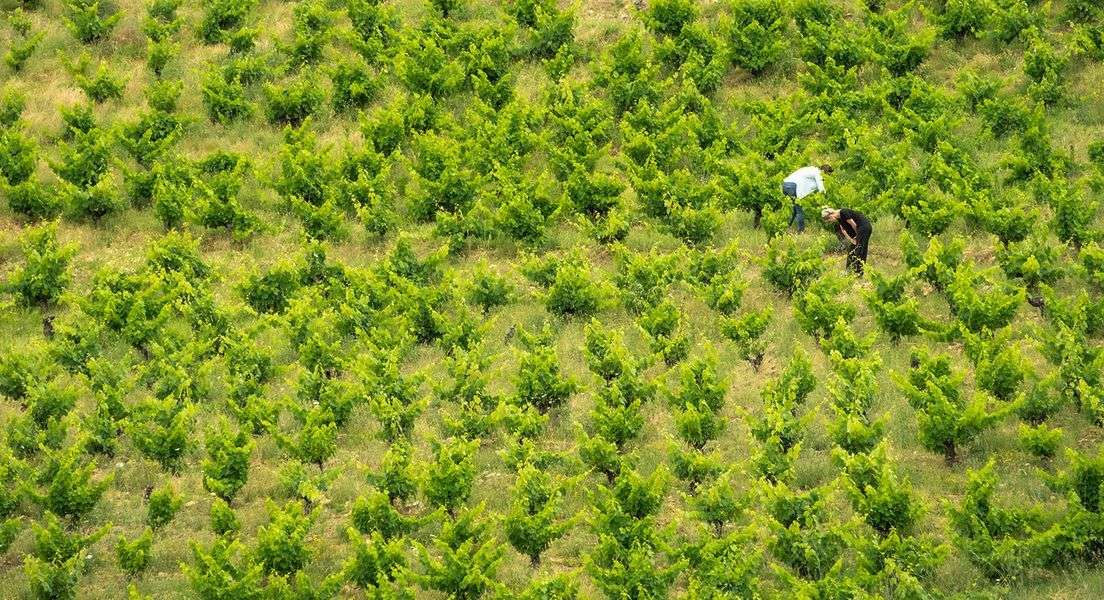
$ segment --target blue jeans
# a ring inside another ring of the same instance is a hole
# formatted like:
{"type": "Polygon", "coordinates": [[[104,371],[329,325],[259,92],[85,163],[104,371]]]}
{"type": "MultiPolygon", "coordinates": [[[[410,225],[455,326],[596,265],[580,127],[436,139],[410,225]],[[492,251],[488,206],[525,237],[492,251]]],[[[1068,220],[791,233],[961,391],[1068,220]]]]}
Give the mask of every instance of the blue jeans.
{"type": "Polygon", "coordinates": [[[789,224],[793,224],[796,220],[797,228],[799,233],[803,232],[805,227],[805,217],[803,209],[795,200],[793,207],[791,217],[789,224]]]}

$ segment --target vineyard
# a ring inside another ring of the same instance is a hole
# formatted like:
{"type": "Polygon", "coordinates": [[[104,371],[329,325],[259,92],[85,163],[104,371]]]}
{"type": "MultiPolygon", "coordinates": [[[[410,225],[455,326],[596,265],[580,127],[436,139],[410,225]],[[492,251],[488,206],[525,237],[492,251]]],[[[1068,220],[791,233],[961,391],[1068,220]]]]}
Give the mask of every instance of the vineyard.
{"type": "Polygon", "coordinates": [[[1104,589],[1104,226],[1097,211],[1104,185],[1104,2],[1080,0],[0,0],[0,597],[33,599],[370,600],[746,599],[1102,598],[1104,589]],[[845,248],[819,216],[821,206],[856,208],[874,227],[865,277],[845,270],[845,248]],[[811,227],[797,234],[780,183],[795,168],[829,164],[825,192],[803,199],[811,227]]]}

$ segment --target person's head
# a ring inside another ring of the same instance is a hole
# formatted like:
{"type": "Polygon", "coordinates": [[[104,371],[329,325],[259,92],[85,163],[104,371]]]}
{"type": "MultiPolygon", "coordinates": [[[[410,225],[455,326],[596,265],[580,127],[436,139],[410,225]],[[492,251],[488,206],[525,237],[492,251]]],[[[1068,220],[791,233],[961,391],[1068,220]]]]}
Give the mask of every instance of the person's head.
{"type": "Polygon", "coordinates": [[[834,222],[838,221],[840,210],[828,207],[826,207],[821,209],[821,216],[825,221],[834,222]]]}
{"type": "Polygon", "coordinates": [[[819,168],[822,173],[827,174],[832,174],[834,170],[832,166],[828,164],[824,164],[819,167],[819,168]]]}

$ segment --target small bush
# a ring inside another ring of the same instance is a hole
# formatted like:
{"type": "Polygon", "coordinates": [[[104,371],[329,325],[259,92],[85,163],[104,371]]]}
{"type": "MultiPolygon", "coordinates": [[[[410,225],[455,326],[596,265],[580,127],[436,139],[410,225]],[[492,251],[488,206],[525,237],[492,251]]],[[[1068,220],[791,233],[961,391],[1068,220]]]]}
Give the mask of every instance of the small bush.
{"type": "Polygon", "coordinates": [[[76,246],[70,244],[60,245],[57,238],[57,223],[51,223],[36,227],[28,228],[20,238],[24,261],[24,266],[13,274],[4,287],[17,296],[24,305],[47,307],[55,305],[70,283],[69,263],[76,252],[76,246]]]}
{"type": "Polygon", "coordinates": [[[991,0],[947,0],[944,4],[941,12],[937,15],[936,24],[941,34],[948,38],[980,37],[986,33],[989,18],[993,10],[991,0]]]}
{"type": "Polygon", "coordinates": [[[10,47],[4,56],[4,61],[13,72],[20,72],[46,35],[42,31],[31,36],[16,40],[12,40],[10,47]]]}
{"type": "Polygon", "coordinates": [[[787,26],[783,3],[779,0],[735,0],[730,3],[731,11],[731,21],[725,24],[726,36],[733,63],[754,74],[759,74],[778,61],[786,47],[785,36],[787,26]]]}
{"type": "Polygon", "coordinates": [[[212,68],[206,74],[201,85],[201,89],[204,105],[211,120],[224,125],[247,118],[253,113],[254,105],[246,97],[246,93],[240,78],[230,78],[220,69],[212,68]]]}
{"type": "Polygon", "coordinates": [[[369,70],[368,66],[362,61],[354,59],[348,59],[339,63],[329,71],[333,89],[332,103],[337,111],[345,111],[363,108],[369,105],[377,98],[382,87],[381,79],[369,70]]]}
{"type": "Polygon", "coordinates": [[[773,239],[768,246],[767,253],[763,260],[763,274],[765,279],[777,289],[791,296],[817,278],[825,268],[820,250],[813,243],[801,249],[791,237],[773,239]]]}
{"type": "Polygon", "coordinates": [[[88,74],[88,65],[86,56],[81,58],[76,66],[75,78],[77,84],[93,103],[101,103],[111,99],[122,99],[126,81],[122,76],[110,69],[106,62],[101,61],[93,75],[88,74]]]}
{"type": "Polygon", "coordinates": [[[203,0],[204,13],[197,32],[200,39],[208,44],[214,44],[223,41],[227,33],[241,28],[244,24],[249,13],[257,4],[257,0],[203,0]]]}
{"type": "Polygon", "coordinates": [[[108,15],[103,14],[101,3],[97,0],[64,0],[64,7],[65,11],[63,19],[66,25],[77,39],[83,43],[90,44],[103,40],[108,36],[122,17],[121,12],[108,15]]]}
{"type": "Polygon", "coordinates": [[[148,67],[153,74],[158,77],[162,76],[165,68],[171,60],[172,60],[179,54],[180,48],[179,44],[169,39],[165,39],[157,41],[151,40],[147,40],[146,54],[148,67]]]}
{"type": "Polygon", "coordinates": [[[268,84],[264,86],[264,94],[266,98],[266,117],[271,124],[288,124],[296,127],[309,117],[319,111],[325,99],[325,92],[312,77],[305,76],[284,85],[268,84]]]}
{"type": "Polygon", "coordinates": [[[13,186],[21,184],[29,180],[36,167],[37,159],[37,152],[34,142],[15,127],[10,127],[6,129],[0,129],[0,182],[13,186]]]}
{"type": "Polygon", "coordinates": [[[91,187],[83,188],[72,186],[65,192],[65,203],[70,214],[76,219],[97,222],[108,216],[119,212],[125,208],[126,202],[119,192],[115,183],[111,178],[105,178],[91,187]]]}
{"type": "Polygon", "coordinates": [[[25,95],[14,89],[6,89],[0,99],[0,127],[11,128],[17,124],[26,106],[26,99],[25,95]]]}
{"type": "Polygon", "coordinates": [[[695,0],[654,0],[649,3],[648,9],[644,17],[645,22],[649,29],[662,36],[674,36],[679,34],[685,26],[694,21],[697,17],[699,10],[695,0]]]}
{"type": "Polygon", "coordinates": [[[118,538],[115,548],[117,562],[119,566],[128,576],[133,577],[145,570],[149,564],[152,541],[152,530],[147,528],[142,535],[132,540],[128,540],[122,536],[118,538]]]}
{"type": "Polygon", "coordinates": [[[54,218],[61,212],[61,202],[55,189],[35,181],[26,181],[18,185],[5,187],[5,193],[11,210],[32,222],[36,222],[54,218]]]}

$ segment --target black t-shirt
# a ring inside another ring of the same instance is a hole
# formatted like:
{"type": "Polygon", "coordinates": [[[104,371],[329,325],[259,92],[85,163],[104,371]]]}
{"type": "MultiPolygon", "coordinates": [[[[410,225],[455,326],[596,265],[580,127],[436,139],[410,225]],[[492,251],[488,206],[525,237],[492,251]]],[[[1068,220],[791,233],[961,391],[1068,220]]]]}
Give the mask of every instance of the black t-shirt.
{"type": "Polygon", "coordinates": [[[839,225],[847,234],[853,238],[857,237],[859,230],[869,230],[871,226],[870,222],[865,215],[857,211],[850,209],[844,208],[839,210],[839,216],[838,221],[839,225]],[[858,230],[852,228],[850,221],[854,220],[858,230]]]}

